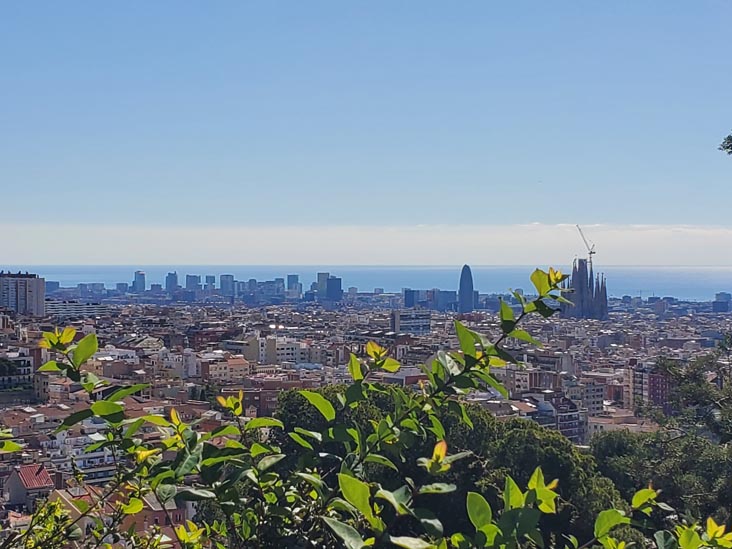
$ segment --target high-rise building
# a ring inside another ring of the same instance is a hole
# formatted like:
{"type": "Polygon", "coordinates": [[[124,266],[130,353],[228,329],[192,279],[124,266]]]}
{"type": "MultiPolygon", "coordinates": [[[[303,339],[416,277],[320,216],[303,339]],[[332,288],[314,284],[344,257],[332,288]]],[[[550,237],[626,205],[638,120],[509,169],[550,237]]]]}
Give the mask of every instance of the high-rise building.
{"type": "Polygon", "coordinates": [[[178,288],[178,278],[177,271],[172,271],[174,272],[170,272],[166,275],[165,284],[165,291],[170,294],[174,293],[178,288]]]}
{"type": "Polygon", "coordinates": [[[325,295],[327,291],[327,282],[331,274],[327,272],[318,272],[317,275],[317,290],[321,296],[321,297],[325,295]]]}
{"type": "Polygon", "coordinates": [[[343,298],[342,281],[341,277],[330,276],[326,282],[326,289],[325,296],[327,300],[332,301],[339,301],[343,298]]]}
{"type": "Polygon", "coordinates": [[[209,291],[213,291],[215,288],[215,281],[216,277],[213,275],[206,275],[205,278],[205,289],[209,291]]]}
{"type": "Polygon", "coordinates": [[[0,271],[0,307],[10,309],[18,314],[32,316],[45,316],[45,280],[36,274],[22,273],[13,274],[0,271]]]}
{"type": "Polygon", "coordinates": [[[146,277],[145,272],[141,271],[136,271],[134,275],[134,279],[132,285],[132,289],[133,293],[143,293],[146,289],[146,277]]]}
{"type": "Polygon", "coordinates": [[[60,283],[57,281],[46,281],[45,284],[45,290],[46,294],[52,293],[58,291],[60,288],[60,283]]]}
{"type": "Polygon", "coordinates": [[[405,308],[413,308],[417,306],[419,291],[407,288],[403,289],[403,300],[405,308]]]}
{"type": "Polygon", "coordinates": [[[116,284],[116,291],[119,293],[124,294],[128,293],[129,289],[129,284],[124,282],[122,282],[116,284]]]}
{"type": "Polygon", "coordinates": [[[475,307],[475,299],[472,273],[470,268],[467,264],[462,267],[459,284],[458,301],[458,313],[468,313],[473,311],[475,307]]]}
{"type": "Polygon", "coordinates": [[[290,274],[288,275],[287,276],[287,290],[292,291],[292,290],[296,290],[299,283],[299,275],[295,274],[290,274]]]}
{"type": "Polygon", "coordinates": [[[188,274],[190,275],[186,275],[186,282],[185,289],[189,291],[201,290],[201,275],[192,275],[188,274]]]}
{"type": "Polygon", "coordinates": [[[228,274],[224,274],[219,277],[221,295],[229,297],[233,297],[235,294],[235,282],[234,275],[228,274]]]}

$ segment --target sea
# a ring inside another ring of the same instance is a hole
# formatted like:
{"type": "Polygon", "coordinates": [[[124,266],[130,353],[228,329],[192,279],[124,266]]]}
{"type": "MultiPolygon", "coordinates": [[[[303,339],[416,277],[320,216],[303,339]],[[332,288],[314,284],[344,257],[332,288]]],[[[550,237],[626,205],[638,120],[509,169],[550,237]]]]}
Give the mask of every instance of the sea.
{"type": "MultiPolygon", "coordinates": [[[[0,270],[37,273],[48,281],[58,281],[62,287],[73,287],[80,283],[104,283],[106,288],[113,289],[118,282],[132,282],[135,270],[145,271],[147,285],[155,283],[164,284],[166,273],[176,271],[181,285],[185,284],[185,274],[215,275],[217,288],[219,274],[233,274],[236,280],[285,278],[289,274],[296,274],[306,290],[315,279],[318,272],[326,272],[342,278],[342,288],[356,287],[360,291],[371,291],[380,287],[386,292],[398,292],[404,288],[457,290],[461,266],[347,266],[331,265],[317,266],[279,265],[102,265],[0,265],[0,270]]],[[[655,296],[669,296],[692,301],[710,301],[721,291],[732,292],[732,266],[602,266],[595,269],[605,275],[610,297],[619,297],[626,295],[646,297],[655,296]]],[[[475,289],[482,293],[504,293],[510,289],[523,289],[528,292],[532,287],[529,277],[534,266],[479,266],[471,266],[475,289]]],[[[566,273],[571,266],[563,266],[566,273]]]]}

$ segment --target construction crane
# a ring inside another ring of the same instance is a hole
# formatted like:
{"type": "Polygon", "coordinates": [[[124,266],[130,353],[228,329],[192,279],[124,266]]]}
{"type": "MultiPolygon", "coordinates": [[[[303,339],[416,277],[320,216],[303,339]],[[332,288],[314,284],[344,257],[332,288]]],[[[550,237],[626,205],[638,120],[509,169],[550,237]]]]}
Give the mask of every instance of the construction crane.
{"type": "Polygon", "coordinates": [[[579,225],[576,225],[580,235],[587,249],[588,253],[588,260],[590,265],[592,265],[592,257],[595,253],[595,244],[588,241],[579,225]]]}

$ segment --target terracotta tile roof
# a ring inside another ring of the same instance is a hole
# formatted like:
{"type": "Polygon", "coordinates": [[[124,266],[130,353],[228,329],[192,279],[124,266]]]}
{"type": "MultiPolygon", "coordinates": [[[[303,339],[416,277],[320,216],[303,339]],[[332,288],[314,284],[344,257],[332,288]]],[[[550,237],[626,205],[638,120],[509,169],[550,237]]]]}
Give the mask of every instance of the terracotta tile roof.
{"type": "Polygon", "coordinates": [[[22,482],[26,489],[52,488],[54,484],[48,472],[43,465],[33,464],[20,466],[17,471],[22,482]]]}

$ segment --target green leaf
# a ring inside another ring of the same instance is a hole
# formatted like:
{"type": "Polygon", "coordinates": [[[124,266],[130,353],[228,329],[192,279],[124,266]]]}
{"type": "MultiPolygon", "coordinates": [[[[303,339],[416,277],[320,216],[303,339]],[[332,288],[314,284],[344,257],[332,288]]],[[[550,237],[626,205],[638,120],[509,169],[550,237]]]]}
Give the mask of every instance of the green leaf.
{"type": "Polygon", "coordinates": [[[0,452],[7,452],[5,453],[17,452],[23,449],[23,446],[17,443],[10,440],[4,440],[0,442],[0,452]]]}
{"type": "Polygon", "coordinates": [[[300,435],[296,433],[291,432],[287,434],[290,438],[300,445],[308,449],[312,450],[314,449],[310,442],[305,439],[300,435]]]}
{"type": "Polygon", "coordinates": [[[124,407],[114,402],[103,400],[95,402],[91,405],[91,410],[93,414],[102,417],[110,416],[124,412],[124,407]]]}
{"type": "Polygon", "coordinates": [[[114,402],[124,399],[128,396],[133,395],[149,387],[151,385],[144,383],[140,383],[142,384],[137,384],[127,387],[120,388],[109,395],[103,400],[114,402]]]}
{"type": "Polygon", "coordinates": [[[643,506],[650,501],[654,501],[657,495],[656,491],[650,488],[646,488],[640,490],[635,493],[632,499],[632,505],[631,503],[633,509],[639,509],[643,506]]]}
{"type": "Polygon", "coordinates": [[[532,274],[530,278],[539,296],[543,296],[547,294],[551,289],[548,272],[547,273],[542,270],[537,268],[532,274]]]}
{"type": "Polygon", "coordinates": [[[339,473],[338,478],[339,486],[344,498],[363,514],[367,518],[373,518],[373,510],[370,503],[370,489],[366,483],[350,475],[339,473]]]}
{"type": "Polygon", "coordinates": [[[69,428],[94,415],[91,409],[85,409],[74,413],[66,417],[62,423],[58,430],[64,430],[69,428]]]}
{"type": "Polygon", "coordinates": [[[312,405],[316,407],[321,414],[328,421],[333,421],[335,418],[335,410],[332,404],[324,397],[320,394],[309,390],[302,390],[298,392],[309,401],[312,405]]]}
{"type": "Polygon", "coordinates": [[[322,497],[328,488],[324,481],[320,478],[314,475],[308,473],[298,472],[293,473],[307,482],[313,486],[318,492],[322,497]]]}
{"type": "Polygon", "coordinates": [[[468,492],[467,497],[467,510],[470,521],[475,526],[476,530],[479,530],[485,526],[490,525],[492,521],[492,511],[489,504],[481,494],[474,492],[468,492]]]}
{"type": "Polygon", "coordinates": [[[386,358],[381,366],[382,369],[392,373],[396,372],[400,369],[401,365],[398,361],[394,359],[389,357],[390,358],[386,358]]]}
{"type": "Polygon", "coordinates": [[[262,472],[268,469],[286,457],[285,454],[274,454],[272,455],[268,455],[264,457],[258,462],[256,466],[259,471],[262,472]]]}
{"type": "Polygon", "coordinates": [[[396,546],[401,547],[407,549],[433,549],[438,546],[423,540],[419,538],[404,536],[389,536],[389,541],[396,546]]]}
{"type": "Polygon", "coordinates": [[[231,425],[224,425],[211,431],[209,438],[223,437],[232,436],[237,437],[241,436],[241,432],[237,426],[231,425]]]}
{"type": "Polygon", "coordinates": [[[545,487],[545,482],[543,472],[540,467],[536,467],[531,476],[528,483],[528,489],[535,489],[539,487],[545,487]]]}
{"type": "Polygon", "coordinates": [[[703,545],[703,542],[693,526],[686,526],[682,533],[679,535],[678,540],[679,547],[682,549],[697,549],[703,545]]]}
{"type": "Polygon", "coordinates": [[[122,505],[121,509],[123,513],[129,515],[136,514],[142,511],[144,507],[143,501],[137,498],[131,498],[127,504],[122,505]]]}
{"type": "Polygon", "coordinates": [[[622,511],[615,509],[609,509],[599,513],[596,519],[594,527],[594,536],[599,539],[609,534],[610,531],[615,527],[622,524],[629,524],[630,520],[622,511]]]}
{"type": "Polygon", "coordinates": [[[500,308],[499,313],[501,321],[501,327],[503,332],[507,333],[513,330],[516,324],[515,320],[515,316],[513,310],[507,302],[500,298],[500,308]]]}
{"type": "Polygon", "coordinates": [[[485,382],[489,386],[493,388],[501,394],[505,398],[509,398],[508,390],[491,374],[487,372],[478,370],[475,371],[475,375],[485,382]]]}
{"type": "Polygon", "coordinates": [[[476,339],[473,333],[460,322],[456,320],[454,322],[457,336],[459,341],[460,347],[464,355],[471,356],[476,356],[476,339]]]}
{"type": "Polygon", "coordinates": [[[82,513],[86,513],[89,509],[90,508],[90,504],[86,501],[81,499],[73,499],[72,502],[75,507],[82,513]]]}
{"type": "Polygon", "coordinates": [[[666,530],[659,530],[654,535],[654,539],[656,543],[657,549],[678,549],[678,543],[674,535],[670,532],[666,530]]]}
{"type": "Polygon", "coordinates": [[[335,534],[339,538],[343,541],[347,549],[362,549],[364,546],[364,542],[359,533],[352,527],[335,519],[327,517],[323,517],[324,521],[335,534]]]}
{"type": "Polygon", "coordinates": [[[364,460],[365,462],[376,463],[394,470],[398,472],[399,470],[397,466],[389,459],[381,455],[377,454],[368,454],[364,460]]]}
{"type": "Polygon", "coordinates": [[[92,333],[81,339],[74,349],[73,352],[73,363],[78,368],[97,352],[98,348],[98,342],[96,334],[92,333]]]}
{"type": "Polygon", "coordinates": [[[47,362],[40,367],[37,371],[40,372],[59,372],[63,370],[57,363],[57,362],[52,360],[47,362]]]}
{"type": "Polygon", "coordinates": [[[520,508],[524,507],[525,501],[524,494],[514,480],[508,475],[505,480],[505,486],[503,494],[504,506],[505,510],[520,508]]]}
{"type": "Polygon", "coordinates": [[[409,514],[409,510],[405,504],[401,501],[399,501],[398,497],[392,492],[388,490],[381,488],[376,492],[375,497],[376,498],[382,499],[390,503],[398,515],[405,515],[409,514]]]}
{"type": "Polygon", "coordinates": [[[215,499],[217,495],[213,492],[208,490],[196,488],[183,488],[177,492],[175,499],[181,501],[198,501],[210,499],[215,499]]]}
{"type": "Polygon", "coordinates": [[[161,484],[156,488],[156,492],[159,498],[164,502],[168,501],[174,497],[176,493],[176,486],[172,484],[161,484]]]}
{"type": "Polygon", "coordinates": [[[435,434],[436,438],[441,440],[445,438],[445,432],[444,427],[436,415],[430,415],[429,420],[431,424],[431,428],[427,428],[435,434]]]}
{"type": "Polygon", "coordinates": [[[457,489],[456,485],[452,484],[442,483],[434,483],[430,484],[419,487],[418,492],[420,494],[443,494],[453,492],[457,489]]]}
{"type": "Polygon", "coordinates": [[[166,427],[173,426],[165,417],[158,415],[146,415],[141,417],[146,421],[155,425],[166,427]]]}
{"type": "Polygon", "coordinates": [[[70,326],[64,327],[64,329],[58,340],[60,344],[66,345],[72,342],[76,334],[76,329],[70,326]]]}
{"type": "Polygon", "coordinates": [[[451,375],[456,376],[463,372],[464,366],[457,361],[449,354],[443,351],[439,351],[437,357],[438,362],[444,366],[451,375]]]}
{"type": "Polygon", "coordinates": [[[82,386],[88,393],[92,393],[92,392],[98,385],[102,384],[101,380],[93,373],[89,372],[85,372],[83,375],[82,386]]]}
{"type": "Polygon", "coordinates": [[[386,350],[376,343],[372,341],[368,341],[366,345],[366,351],[367,355],[374,359],[380,358],[386,351],[386,350]]]}
{"type": "Polygon", "coordinates": [[[500,309],[499,313],[502,321],[515,321],[515,315],[513,310],[509,304],[504,300],[500,298],[500,309]]]}
{"type": "Polygon", "coordinates": [[[194,447],[194,449],[185,455],[178,465],[175,471],[177,477],[183,477],[193,472],[201,461],[201,458],[203,446],[201,445],[194,447]]]}
{"type": "Polygon", "coordinates": [[[351,353],[348,365],[348,369],[351,376],[354,381],[359,381],[364,378],[359,359],[353,354],[351,353]]]}
{"type": "Polygon", "coordinates": [[[441,522],[431,510],[423,508],[416,508],[413,512],[414,516],[419,519],[420,523],[427,534],[433,537],[438,538],[444,536],[444,529],[441,522]]]}
{"type": "Polygon", "coordinates": [[[538,347],[542,346],[541,342],[532,337],[529,333],[524,330],[518,329],[514,329],[507,335],[510,337],[524,341],[538,347]]]}
{"type": "Polygon", "coordinates": [[[557,493],[547,488],[542,488],[540,487],[535,490],[537,500],[539,503],[538,507],[543,513],[550,514],[556,513],[556,505],[555,500],[558,496],[557,493]]]}
{"type": "Polygon", "coordinates": [[[249,420],[244,427],[245,431],[266,427],[277,427],[284,430],[284,426],[281,421],[274,418],[268,417],[259,417],[249,420]]]}

